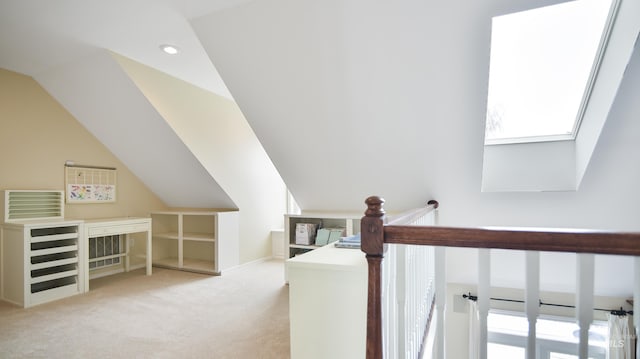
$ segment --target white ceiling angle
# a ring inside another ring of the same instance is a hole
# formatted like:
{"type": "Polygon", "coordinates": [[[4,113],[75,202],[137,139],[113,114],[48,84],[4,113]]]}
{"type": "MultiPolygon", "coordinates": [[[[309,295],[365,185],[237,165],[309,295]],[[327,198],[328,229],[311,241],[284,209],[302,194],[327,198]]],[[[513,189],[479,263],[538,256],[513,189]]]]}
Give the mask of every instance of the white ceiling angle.
{"type": "Polygon", "coordinates": [[[230,0],[210,1],[198,0],[128,1],[124,0],[104,1],[63,0],[53,2],[32,0],[4,0],[0,6],[0,67],[13,71],[33,76],[95,53],[96,49],[105,49],[125,56],[197,86],[232,100],[231,95],[192,29],[188,19],[242,3],[247,0],[230,0]],[[181,49],[179,56],[169,56],[158,48],[163,44],[173,44],[181,49]]]}

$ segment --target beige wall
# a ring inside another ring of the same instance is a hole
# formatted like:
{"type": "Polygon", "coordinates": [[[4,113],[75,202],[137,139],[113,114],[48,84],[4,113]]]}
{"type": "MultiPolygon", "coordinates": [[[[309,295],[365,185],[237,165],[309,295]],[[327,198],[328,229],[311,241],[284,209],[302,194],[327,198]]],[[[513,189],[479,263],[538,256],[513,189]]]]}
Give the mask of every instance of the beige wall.
{"type": "Polygon", "coordinates": [[[65,205],[65,217],[82,219],[129,216],[147,216],[150,211],[167,208],[163,202],[156,196],[95,138],[83,127],[31,77],[0,69],[0,190],[9,189],[43,189],[64,190],[64,164],[66,160],[72,160],[78,164],[117,167],[117,202],[110,204],[79,204],[65,205]]]}

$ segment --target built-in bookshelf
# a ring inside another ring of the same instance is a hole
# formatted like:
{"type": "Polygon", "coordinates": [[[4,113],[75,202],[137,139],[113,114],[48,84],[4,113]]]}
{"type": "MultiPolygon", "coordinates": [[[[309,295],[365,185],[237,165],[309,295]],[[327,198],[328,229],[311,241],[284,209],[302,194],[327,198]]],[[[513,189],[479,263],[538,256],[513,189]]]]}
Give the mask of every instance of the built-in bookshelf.
{"type": "Polygon", "coordinates": [[[164,211],[151,213],[153,228],[153,266],[219,275],[224,270],[239,265],[239,224],[237,211],[220,212],[208,211],[164,211]]]}
{"type": "Polygon", "coordinates": [[[344,214],[310,213],[312,214],[290,215],[285,215],[285,255],[289,258],[302,254],[320,247],[315,244],[296,244],[296,227],[298,223],[307,223],[316,225],[317,229],[324,228],[344,228],[344,232],[345,236],[350,236],[354,234],[360,233],[360,221],[361,215],[351,214],[344,214]]]}

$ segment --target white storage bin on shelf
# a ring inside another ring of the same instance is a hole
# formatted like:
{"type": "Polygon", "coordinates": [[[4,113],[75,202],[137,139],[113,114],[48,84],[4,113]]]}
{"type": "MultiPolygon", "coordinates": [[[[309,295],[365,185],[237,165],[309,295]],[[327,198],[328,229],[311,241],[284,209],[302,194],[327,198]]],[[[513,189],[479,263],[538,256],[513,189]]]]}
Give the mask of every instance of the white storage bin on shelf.
{"type": "Polygon", "coordinates": [[[6,223],[2,224],[2,233],[0,243],[0,250],[2,254],[1,267],[2,279],[0,289],[2,299],[26,308],[32,306],[84,292],[84,277],[86,270],[81,254],[84,250],[84,244],[82,238],[82,221],[53,220],[49,221],[39,221],[6,223]]]}
{"type": "Polygon", "coordinates": [[[223,271],[239,264],[239,224],[237,211],[220,212],[208,211],[165,211],[151,213],[153,228],[153,266],[184,270],[219,275],[223,271]]]}

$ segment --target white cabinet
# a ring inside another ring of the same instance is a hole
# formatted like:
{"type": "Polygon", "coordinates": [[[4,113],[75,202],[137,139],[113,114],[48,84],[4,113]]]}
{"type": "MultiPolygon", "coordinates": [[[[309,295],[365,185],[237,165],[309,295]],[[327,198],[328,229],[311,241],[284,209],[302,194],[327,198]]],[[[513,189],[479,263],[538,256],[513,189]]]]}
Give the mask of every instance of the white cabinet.
{"type": "Polygon", "coordinates": [[[308,223],[315,224],[320,228],[344,228],[347,237],[360,232],[360,221],[361,215],[331,215],[322,213],[320,214],[285,215],[285,254],[286,258],[290,258],[317,248],[320,246],[310,245],[296,244],[296,225],[299,223],[308,223]]]}
{"type": "Polygon", "coordinates": [[[153,266],[185,270],[219,275],[223,271],[239,264],[239,224],[237,211],[220,212],[178,211],[151,212],[153,227],[153,266]]]}
{"type": "Polygon", "coordinates": [[[56,221],[19,222],[3,224],[0,239],[1,264],[0,269],[1,278],[0,297],[4,300],[24,307],[28,307],[84,292],[85,263],[81,255],[84,250],[84,244],[82,232],[83,228],[82,221],[74,221],[54,220],[56,221]]]}

